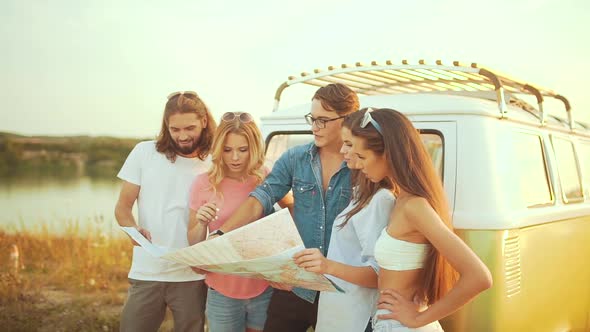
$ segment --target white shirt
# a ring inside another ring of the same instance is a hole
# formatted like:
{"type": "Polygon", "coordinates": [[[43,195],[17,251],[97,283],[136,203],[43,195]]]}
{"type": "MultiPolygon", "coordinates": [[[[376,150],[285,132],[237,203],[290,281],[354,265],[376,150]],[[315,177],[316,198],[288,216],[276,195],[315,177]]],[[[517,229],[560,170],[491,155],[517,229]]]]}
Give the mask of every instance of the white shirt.
{"type": "MultiPolygon", "coordinates": [[[[127,158],[118,175],[119,179],[141,186],[137,200],[138,208],[138,223],[140,227],[148,230],[151,234],[153,244],[160,246],[172,248],[182,248],[188,246],[187,233],[189,214],[188,200],[190,187],[196,175],[207,170],[210,164],[210,158],[203,161],[197,158],[186,158],[178,156],[173,164],[164,154],[157,152],[155,141],[146,141],[136,145],[127,158]]],[[[140,280],[176,282],[202,280],[204,276],[196,274],[187,266],[162,259],[153,257],[140,246],[134,246],[132,263],[128,278],[140,280]]]]}
{"type": "MultiPolygon", "coordinates": [[[[345,220],[346,214],[355,206],[352,201],[338,216],[334,222],[327,258],[345,264],[359,267],[370,266],[378,273],[379,268],[374,257],[374,246],[381,232],[387,226],[395,198],[390,190],[379,189],[365,207],[349,219],[348,223],[342,228],[337,227],[345,220]]],[[[365,330],[370,318],[375,311],[379,294],[378,289],[362,287],[332,276],[326,275],[346,292],[345,293],[327,292],[320,293],[316,332],[343,332],[347,331],[354,332],[361,332],[365,330]]]]}

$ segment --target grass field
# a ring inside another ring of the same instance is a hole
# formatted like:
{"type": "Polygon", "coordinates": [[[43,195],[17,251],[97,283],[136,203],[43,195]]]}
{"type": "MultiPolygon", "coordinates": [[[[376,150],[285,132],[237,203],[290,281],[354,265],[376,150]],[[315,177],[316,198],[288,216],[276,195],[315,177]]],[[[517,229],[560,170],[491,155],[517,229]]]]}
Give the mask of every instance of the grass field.
{"type": "MultiPolygon", "coordinates": [[[[90,231],[82,233],[75,227],[70,227],[63,236],[52,235],[44,228],[34,231],[7,232],[0,230],[0,331],[118,331],[119,317],[121,309],[126,297],[127,284],[127,275],[130,264],[132,248],[130,241],[126,238],[109,238],[90,231]]],[[[172,329],[170,313],[160,330],[165,332],[172,329]]]]}

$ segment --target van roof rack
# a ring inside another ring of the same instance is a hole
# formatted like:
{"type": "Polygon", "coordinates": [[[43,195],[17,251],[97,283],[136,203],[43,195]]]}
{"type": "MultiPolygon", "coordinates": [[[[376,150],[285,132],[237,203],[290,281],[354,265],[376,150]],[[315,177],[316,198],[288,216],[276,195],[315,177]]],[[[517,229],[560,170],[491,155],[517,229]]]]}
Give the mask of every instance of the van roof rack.
{"type": "Polygon", "coordinates": [[[441,60],[437,60],[435,64],[426,64],[424,60],[419,60],[417,64],[410,64],[407,59],[396,65],[391,60],[387,60],[384,65],[373,60],[369,66],[359,62],[354,65],[329,66],[327,72],[315,68],[312,73],[303,72],[298,76],[290,76],[287,81],[280,85],[275,94],[275,103],[273,111],[277,110],[281,95],[284,89],[292,85],[300,83],[321,87],[334,83],[341,83],[348,86],[360,95],[380,95],[422,93],[443,93],[469,95],[480,98],[483,92],[495,91],[500,118],[506,118],[508,114],[506,93],[531,95],[535,97],[537,102],[537,109],[520,100],[519,105],[527,104],[524,109],[532,113],[535,109],[541,125],[545,125],[546,117],[543,107],[544,97],[554,98],[563,102],[568,118],[569,127],[572,131],[576,124],[573,118],[569,101],[563,96],[551,90],[518,80],[476,64],[465,65],[456,60],[450,65],[443,64],[441,60]]]}

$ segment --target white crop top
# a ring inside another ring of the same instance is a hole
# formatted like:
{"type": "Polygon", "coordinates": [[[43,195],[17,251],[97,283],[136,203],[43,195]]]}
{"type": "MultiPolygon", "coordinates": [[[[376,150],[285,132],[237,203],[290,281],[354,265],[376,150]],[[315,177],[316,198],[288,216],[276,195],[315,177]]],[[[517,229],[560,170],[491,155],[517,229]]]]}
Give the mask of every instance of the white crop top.
{"type": "Polygon", "coordinates": [[[429,251],[432,245],[426,244],[414,243],[397,239],[389,235],[385,228],[382,232],[375,245],[374,252],[374,256],[380,267],[389,270],[399,271],[419,269],[424,267],[424,262],[429,251]]]}

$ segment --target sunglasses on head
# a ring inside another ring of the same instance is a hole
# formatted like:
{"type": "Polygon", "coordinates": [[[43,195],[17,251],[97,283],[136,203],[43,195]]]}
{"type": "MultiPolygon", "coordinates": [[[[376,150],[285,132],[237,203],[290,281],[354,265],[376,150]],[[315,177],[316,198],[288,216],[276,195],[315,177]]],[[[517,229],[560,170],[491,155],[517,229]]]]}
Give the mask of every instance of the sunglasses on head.
{"type": "Polygon", "coordinates": [[[179,92],[174,92],[168,95],[167,98],[169,100],[174,97],[181,95],[187,95],[191,96],[198,97],[197,93],[193,91],[177,91],[179,92]]]}
{"type": "Polygon", "coordinates": [[[253,118],[249,113],[245,112],[226,112],[226,113],[222,115],[222,121],[229,122],[233,121],[237,118],[240,122],[245,124],[253,121],[253,118]]]}
{"type": "Polygon", "coordinates": [[[371,115],[371,112],[373,112],[373,108],[368,108],[365,113],[361,122],[360,126],[361,128],[365,128],[369,123],[372,124],[375,129],[383,136],[383,133],[381,127],[376,120],[375,121],[371,115]]]}

